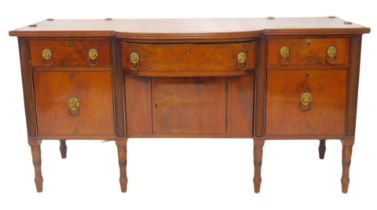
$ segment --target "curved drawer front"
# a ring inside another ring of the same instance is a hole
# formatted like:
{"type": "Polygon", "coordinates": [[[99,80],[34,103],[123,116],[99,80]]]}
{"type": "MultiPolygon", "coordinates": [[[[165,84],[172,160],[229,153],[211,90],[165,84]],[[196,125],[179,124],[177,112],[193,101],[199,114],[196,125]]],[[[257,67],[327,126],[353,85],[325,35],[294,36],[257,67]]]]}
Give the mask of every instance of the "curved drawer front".
{"type": "Polygon", "coordinates": [[[251,70],[255,68],[255,42],[221,43],[209,43],[171,44],[153,44],[131,43],[123,42],[122,47],[122,68],[130,73],[147,72],[217,72],[227,72],[251,70]]]}
{"type": "Polygon", "coordinates": [[[39,67],[43,66],[47,67],[51,66],[68,67],[89,67],[94,66],[107,67],[111,66],[110,57],[110,44],[108,40],[99,40],[93,39],[89,40],[83,39],[84,40],[79,39],[69,40],[66,39],[62,40],[30,40],[31,58],[32,66],[39,67]]]}
{"type": "Polygon", "coordinates": [[[277,68],[284,66],[290,66],[297,65],[301,66],[306,65],[323,65],[327,66],[340,65],[348,65],[349,43],[349,39],[345,38],[301,38],[297,39],[293,38],[271,38],[268,42],[268,67],[272,67],[277,66],[277,68]]]}

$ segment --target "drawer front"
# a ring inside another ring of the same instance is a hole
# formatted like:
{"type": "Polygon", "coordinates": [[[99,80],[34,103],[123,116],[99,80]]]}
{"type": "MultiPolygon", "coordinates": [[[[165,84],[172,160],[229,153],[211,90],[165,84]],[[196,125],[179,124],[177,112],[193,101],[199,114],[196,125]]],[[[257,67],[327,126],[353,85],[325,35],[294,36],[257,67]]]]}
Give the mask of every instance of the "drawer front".
{"type": "Polygon", "coordinates": [[[131,72],[142,71],[153,71],[172,72],[176,71],[197,72],[203,71],[203,72],[251,70],[251,69],[255,68],[255,42],[232,43],[178,44],[148,44],[130,43],[124,42],[122,45],[122,65],[124,70],[131,72]]]}
{"type": "Polygon", "coordinates": [[[347,65],[348,63],[349,44],[349,40],[345,38],[303,38],[297,39],[289,38],[277,39],[273,38],[268,40],[268,67],[272,67],[275,65],[283,66],[281,65],[347,65]]]}
{"type": "Polygon", "coordinates": [[[57,135],[61,134],[74,135],[113,135],[114,132],[111,76],[111,72],[64,72],[36,71],[34,74],[34,83],[36,104],[38,131],[39,135],[57,135]]]}
{"type": "Polygon", "coordinates": [[[317,135],[340,136],[344,135],[346,98],[347,76],[347,70],[335,70],[331,71],[325,70],[277,70],[268,72],[267,91],[266,128],[267,136],[313,136],[317,135]]]}
{"type": "Polygon", "coordinates": [[[32,65],[36,67],[45,66],[56,66],[65,67],[63,66],[72,67],[74,66],[79,67],[83,66],[84,67],[96,66],[109,67],[110,65],[110,44],[108,40],[39,40],[31,40],[30,44],[31,50],[31,59],[32,65]]]}

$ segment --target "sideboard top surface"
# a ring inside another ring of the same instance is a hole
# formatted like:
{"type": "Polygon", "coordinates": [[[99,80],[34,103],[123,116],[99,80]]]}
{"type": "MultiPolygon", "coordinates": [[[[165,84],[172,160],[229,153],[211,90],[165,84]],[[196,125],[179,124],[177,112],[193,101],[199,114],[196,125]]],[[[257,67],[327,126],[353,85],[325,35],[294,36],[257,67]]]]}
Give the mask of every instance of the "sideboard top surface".
{"type": "Polygon", "coordinates": [[[304,18],[249,18],[227,19],[108,19],[86,20],[61,20],[49,19],[8,32],[13,36],[27,37],[42,36],[69,36],[114,37],[136,39],[144,38],[179,39],[202,38],[235,38],[256,37],[262,35],[289,35],[310,34],[314,35],[327,34],[361,34],[370,32],[369,28],[334,17],[308,17],[304,18]]]}

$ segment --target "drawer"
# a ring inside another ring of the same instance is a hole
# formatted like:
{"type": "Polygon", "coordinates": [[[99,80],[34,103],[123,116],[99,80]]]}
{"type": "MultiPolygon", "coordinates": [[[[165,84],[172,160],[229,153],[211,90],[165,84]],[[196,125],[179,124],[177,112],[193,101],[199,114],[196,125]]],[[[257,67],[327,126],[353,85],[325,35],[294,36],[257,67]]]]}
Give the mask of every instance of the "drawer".
{"type": "Polygon", "coordinates": [[[273,38],[268,40],[268,67],[272,67],[275,65],[281,66],[288,65],[348,65],[349,44],[349,40],[345,38],[299,38],[301,39],[286,38],[278,39],[273,38]]]}
{"type": "Polygon", "coordinates": [[[31,56],[32,66],[38,67],[43,66],[56,66],[65,67],[63,66],[71,67],[75,66],[76,67],[105,66],[109,67],[111,63],[110,60],[110,44],[108,40],[76,40],[30,40],[31,56]]]}
{"type": "Polygon", "coordinates": [[[267,96],[266,119],[266,130],[267,136],[316,136],[320,135],[333,136],[340,136],[344,135],[347,79],[347,70],[334,70],[330,71],[326,70],[275,70],[273,71],[268,71],[267,78],[267,96]]]}
{"type": "Polygon", "coordinates": [[[122,47],[122,63],[123,69],[131,73],[144,72],[222,72],[226,71],[230,72],[250,70],[255,68],[255,42],[221,43],[210,43],[174,44],[149,44],[131,43],[123,42],[122,47]]]}
{"type": "Polygon", "coordinates": [[[38,131],[40,135],[113,135],[114,131],[113,112],[112,87],[112,79],[111,72],[98,71],[94,72],[82,72],[34,71],[34,82],[36,106],[38,131]]]}

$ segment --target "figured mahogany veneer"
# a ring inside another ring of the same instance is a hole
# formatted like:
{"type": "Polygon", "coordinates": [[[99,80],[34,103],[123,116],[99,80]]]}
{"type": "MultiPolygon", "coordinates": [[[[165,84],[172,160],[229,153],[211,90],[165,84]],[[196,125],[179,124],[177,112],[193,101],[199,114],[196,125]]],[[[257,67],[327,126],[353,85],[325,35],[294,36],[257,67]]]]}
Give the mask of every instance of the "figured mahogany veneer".
{"type": "Polygon", "coordinates": [[[34,39],[30,41],[31,57],[31,61],[33,66],[48,66],[71,67],[77,67],[81,66],[85,67],[92,66],[109,67],[111,66],[110,55],[110,49],[109,40],[103,39],[62,39],[58,41],[54,39],[34,39]],[[41,57],[41,53],[44,49],[50,49],[52,53],[51,62],[46,61],[41,57]],[[89,49],[95,49],[98,53],[98,58],[93,61],[89,59],[89,49]]]}
{"type": "MultiPolygon", "coordinates": [[[[122,45],[122,68],[132,74],[137,74],[143,71],[145,76],[146,72],[210,72],[214,73],[224,71],[230,72],[235,71],[240,71],[251,70],[255,68],[255,42],[237,42],[235,43],[227,43],[175,44],[146,44],[124,43],[122,45]],[[139,54],[139,63],[135,65],[132,64],[130,60],[130,54],[134,52],[139,54]],[[245,53],[246,57],[245,63],[239,63],[237,59],[238,53],[245,53]]],[[[166,76],[166,73],[162,75],[166,76]]]]}
{"type": "Polygon", "coordinates": [[[313,38],[309,36],[302,38],[275,38],[269,39],[268,44],[268,67],[271,68],[282,65],[289,65],[292,69],[292,66],[304,67],[306,65],[328,66],[331,65],[344,65],[342,66],[348,65],[349,40],[345,38],[313,38]],[[327,58],[327,49],[331,46],[336,47],[336,56],[331,63],[327,58]],[[280,48],[284,46],[290,48],[290,53],[286,61],[284,62],[281,57],[280,52],[280,48]]]}
{"type": "Polygon", "coordinates": [[[47,71],[35,71],[33,76],[34,78],[34,85],[35,91],[38,133],[44,137],[58,135],[108,135],[111,139],[114,134],[113,103],[112,94],[112,80],[110,71],[96,72],[89,72],[85,71],[75,72],[47,71]],[[76,97],[79,101],[79,107],[77,115],[71,113],[67,110],[68,102],[71,97],[76,97]]]}
{"type": "Polygon", "coordinates": [[[298,139],[301,136],[322,136],[335,137],[342,136],[344,133],[346,98],[347,76],[347,70],[341,70],[333,69],[331,70],[280,70],[268,71],[267,76],[267,88],[266,133],[267,138],[287,136],[297,136],[298,139]],[[300,96],[306,92],[312,93],[312,102],[307,111],[300,109],[300,96]]]}
{"type": "Polygon", "coordinates": [[[254,190],[259,193],[262,180],[261,171],[264,142],[268,139],[319,139],[319,158],[324,159],[327,139],[341,139],[343,144],[342,155],[342,193],[348,191],[352,147],[354,143],[356,122],[356,113],[362,33],[368,33],[371,29],[333,17],[318,18],[267,18],[245,19],[189,19],[119,20],[115,19],[93,20],[56,20],[50,19],[9,32],[13,36],[18,36],[28,135],[28,142],[31,148],[35,174],[35,182],[38,193],[43,190],[43,179],[41,167],[41,141],[48,139],[59,139],[62,159],[67,157],[66,139],[96,139],[115,140],[118,152],[121,192],[127,191],[127,139],[131,137],[237,137],[254,139],[254,190]]]}

